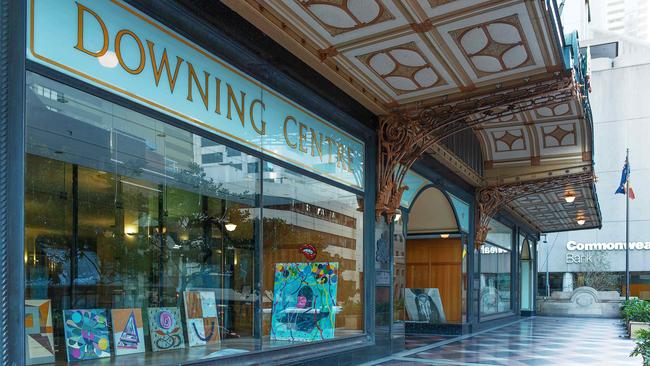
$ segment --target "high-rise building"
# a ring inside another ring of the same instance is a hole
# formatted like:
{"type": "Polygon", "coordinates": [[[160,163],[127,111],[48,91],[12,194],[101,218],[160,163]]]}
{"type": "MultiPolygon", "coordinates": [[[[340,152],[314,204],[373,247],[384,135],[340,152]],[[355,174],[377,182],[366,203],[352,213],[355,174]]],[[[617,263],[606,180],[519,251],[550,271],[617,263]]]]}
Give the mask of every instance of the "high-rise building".
{"type": "Polygon", "coordinates": [[[603,219],[602,229],[574,231],[547,235],[546,243],[539,246],[539,294],[547,293],[545,272],[549,271],[549,286],[551,291],[566,289],[571,282],[575,288],[582,285],[597,287],[589,282],[590,273],[597,271],[609,274],[610,289],[625,293],[626,245],[626,200],[624,196],[614,194],[620,183],[627,148],[630,150],[631,184],[636,194],[636,199],[630,201],[629,224],[630,257],[629,268],[631,272],[630,295],[650,299],[650,216],[646,208],[650,199],[646,182],[650,181],[650,163],[646,157],[650,155],[650,146],[647,142],[650,137],[650,114],[644,104],[650,96],[645,87],[650,81],[650,45],[640,38],[646,33],[647,10],[650,5],[647,1],[609,0],[591,4],[591,8],[564,10],[572,21],[564,22],[565,30],[580,29],[591,38],[580,40],[593,50],[595,46],[617,41],[618,55],[613,58],[594,58],[591,63],[591,76],[594,136],[595,140],[595,170],[598,178],[597,185],[603,219]],[[607,27],[603,27],[596,15],[607,14],[607,27]],[[592,15],[590,23],[586,15],[589,9],[592,15]],[[635,25],[631,17],[639,20],[635,25]]]}
{"type": "Polygon", "coordinates": [[[614,33],[625,35],[643,40],[648,40],[648,31],[649,25],[648,21],[649,15],[649,5],[647,0],[608,0],[605,2],[593,2],[592,7],[604,6],[605,20],[605,29],[614,33]]]}

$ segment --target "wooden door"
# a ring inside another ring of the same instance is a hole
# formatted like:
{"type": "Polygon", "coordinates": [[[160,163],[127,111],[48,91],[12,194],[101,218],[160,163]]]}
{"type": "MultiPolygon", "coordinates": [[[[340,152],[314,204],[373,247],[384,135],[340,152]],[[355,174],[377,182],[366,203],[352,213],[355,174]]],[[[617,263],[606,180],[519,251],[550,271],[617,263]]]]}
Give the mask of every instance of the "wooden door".
{"type": "Polygon", "coordinates": [[[462,300],[461,292],[462,276],[462,253],[460,239],[420,239],[416,240],[407,240],[406,247],[406,288],[438,288],[439,290],[446,318],[449,323],[460,323],[462,300]]]}

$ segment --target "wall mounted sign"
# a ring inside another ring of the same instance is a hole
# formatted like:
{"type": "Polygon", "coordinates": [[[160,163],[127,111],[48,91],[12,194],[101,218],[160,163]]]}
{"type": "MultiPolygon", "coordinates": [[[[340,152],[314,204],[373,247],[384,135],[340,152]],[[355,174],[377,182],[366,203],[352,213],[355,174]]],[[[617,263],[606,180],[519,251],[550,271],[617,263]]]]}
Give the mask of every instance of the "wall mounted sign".
{"type": "MultiPolygon", "coordinates": [[[[582,243],[571,240],[566,243],[566,249],[569,251],[604,251],[625,250],[627,245],[625,242],[604,242],[582,243]]],[[[650,241],[643,242],[641,241],[636,241],[634,242],[630,242],[630,250],[650,250],[650,241]]]]}
{"type": "Polygon", "coordinates": [[[364,143],[327,122],[268,87],[246,75],[232,66],[125,3],[115,0],[64,0],[60,1],[30,0],[29,6],[27,58],[196,126],[355,188],[364,189],[364,143]]]}

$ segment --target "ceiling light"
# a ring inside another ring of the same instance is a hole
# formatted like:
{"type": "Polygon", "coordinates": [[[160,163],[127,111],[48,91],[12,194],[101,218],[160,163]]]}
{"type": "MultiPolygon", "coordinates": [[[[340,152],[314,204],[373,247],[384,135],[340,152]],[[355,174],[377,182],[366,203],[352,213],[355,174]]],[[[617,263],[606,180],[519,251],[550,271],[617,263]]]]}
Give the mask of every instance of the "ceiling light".
{"type": "Polygon", "coordinates": [[[573,203],[575,201],[576,197],[574,194],[569,192],[570,193],[566,193],[564,198],[567,203],[573,203]]]}
{"type": "Polygon", "coordinates": [[[440,234],[440,237],[444,239],[449,238],[450,234],[446,233],[444,234],[440,234]]]}
{"type": "Polygon", "coordinates": [[[234,231],[235,229],[236,231],[237,225],[232,223],[227,223],[229,224],[225,224],[225,229],[230,232],[234,231]]]}
{"type": "Polygon", "coordinates": [[[580,216],[577,220],[577,224],[581,226],[585,224],[586,221],[585,218],[581,217],[580,216]]]}

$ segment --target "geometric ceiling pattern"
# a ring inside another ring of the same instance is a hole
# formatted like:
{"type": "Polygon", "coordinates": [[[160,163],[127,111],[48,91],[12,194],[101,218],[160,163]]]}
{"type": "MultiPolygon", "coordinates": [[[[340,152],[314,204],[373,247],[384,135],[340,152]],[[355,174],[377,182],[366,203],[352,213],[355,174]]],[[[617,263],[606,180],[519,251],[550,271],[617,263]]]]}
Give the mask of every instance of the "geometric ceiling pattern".
{"type": "Polygon", "coordinates": [[[600,214],[597,201],[593,195],[589,185],[578,185],[576,186],[530,194],[517,199],[509,204],[509,208],[525,219],[530,218],[534,218],[534,220],[528,220],[530,224],[542,232],[553,232],[580,229],[599,226],[600,214]],[[563,197],[568,193],[575,195],[576,199],[573,203],[567,203],[563,197]],[[577,225],[576,217],[581,217],[585,219],[585,225],[577,225]]]}
{"type": "Polygon", "coordinates": [[[501,83],[560,70],[561,57],[553,48],[554,43],[544,2],[524,0],[416,0],[404,1],[380,0],[223,0],[224,3],[257,26],[377,114],[384,114],[395,107],[477,90],[488,90],[501,83]]]}
{"type": "MultiPolygon", "coordinates": [[[[533,0],[221,0],[227,5],[366,107],[379,116],[405,109],[411,110],[460,101],[536,82],[542,82],[565,75],[564,58],[546,1],[533,0]]],[[[485,164],[482,185],[491,185],[514,180],[523,181],[570,173],[592,171],[592,131],[578,92],[574,99],[553,104],[544,103],[516,114],[482,123],[472,127],[479,140],[485,164]]],[[[543,192],[510,202],[510,209],[517,211],[537,227],[559,228],[575,226],[575,216],[583,214],[590,217],[584,227],[601,225],[593,183],[571,188],[582,196],[566,211],[559,192],[543,192]]]]}
{"type": "Polygon", "coordinates": [[[574,166],[581,165],[591,165],[592,134],[590,125],[584,115],[584,111],[578,100],[574,99],[537,108],[510,116],[506,119],[499,119],[473,127],[474,131],[481,142],[486,170],[502,167],[523,166],[541,166],[562,163],[574,166]]]}

